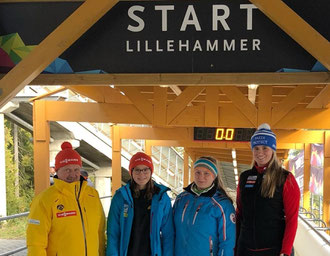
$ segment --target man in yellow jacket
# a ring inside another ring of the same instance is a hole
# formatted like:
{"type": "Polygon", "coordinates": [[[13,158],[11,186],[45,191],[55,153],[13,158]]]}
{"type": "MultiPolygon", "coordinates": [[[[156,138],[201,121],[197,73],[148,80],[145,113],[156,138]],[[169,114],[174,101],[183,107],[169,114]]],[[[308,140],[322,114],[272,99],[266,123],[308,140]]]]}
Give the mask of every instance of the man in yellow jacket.
{"type": "Polygon", "coordinates": [[[35,197],[32,202],[30,212],[28,219],[27,235],[28,256],[58,255],[79,256],[95,256],[104,255],[105,233],[105,221],[104,212],[99,197],[98,193],[94,188],[87,186],[87,182],[80,174],[80,170],[82,166],[80,155],[74,150],[69,142],[65,142],[61,145],[62,149],[57,155],[55,159],[55,167],[57,174],[54,178],[54,185],[50,187],[35,197]]]}

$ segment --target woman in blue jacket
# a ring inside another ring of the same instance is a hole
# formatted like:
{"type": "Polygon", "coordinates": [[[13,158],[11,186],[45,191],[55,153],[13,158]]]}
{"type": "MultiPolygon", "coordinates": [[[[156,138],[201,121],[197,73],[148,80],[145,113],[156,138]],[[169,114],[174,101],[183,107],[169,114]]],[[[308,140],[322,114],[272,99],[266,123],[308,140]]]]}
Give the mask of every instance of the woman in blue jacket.
{"type": "Polygon", "coordinates": [[[170,189],[154,182],[151,178],[153,171],[153,165],[151,157],[142,152],[138,152],[130,159],[129,169],[132,179],[127,185],[117,190],[112,200],[108,217],[107,230],[107,247],[106,256],[173,256],[174,244],[174,233],[172,209],[170,199],[166,193],[170,189]]]}
{"type": "Polygon", "coordinates": [[[235,243],[235,212],[232,201],[223,188],[222,182],[218,174],[218,170],[216,164],[216,160],[210,157],[200,157],[194,164],[194,181],[188,187],[184,188],[185,191],[178,195],[173,208],[174,214],[174,220],[176,236],[175,241],[175,256],[205,256],[209,255],[214,256],[233,256],[235,243]]]}

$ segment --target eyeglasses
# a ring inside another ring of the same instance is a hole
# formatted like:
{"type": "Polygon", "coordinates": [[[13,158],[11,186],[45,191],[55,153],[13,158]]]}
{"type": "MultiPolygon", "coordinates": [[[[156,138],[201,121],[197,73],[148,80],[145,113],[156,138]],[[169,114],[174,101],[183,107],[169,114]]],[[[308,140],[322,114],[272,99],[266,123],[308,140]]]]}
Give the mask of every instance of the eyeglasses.
{"type": "Polygon", "coordinates": [[[137,169],[133,169],[134,172],[138,174],[143,173],[144,174],[149,173],[150,169],[150,168],[139,169],[135,168],[137,169]]]}

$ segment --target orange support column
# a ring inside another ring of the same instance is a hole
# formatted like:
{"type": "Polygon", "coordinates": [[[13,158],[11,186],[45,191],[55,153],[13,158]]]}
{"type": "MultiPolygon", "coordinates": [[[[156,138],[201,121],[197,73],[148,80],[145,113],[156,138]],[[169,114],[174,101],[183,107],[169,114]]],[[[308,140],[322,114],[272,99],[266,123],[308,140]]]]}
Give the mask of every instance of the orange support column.
{"type": "Polygon", "coordinates": [[[324,181],[323,188],[323,219],[329,227],[330,225],[330,132],[326,130],[325,134],[324,143],[324,170],[323,183],[324,181]]]}
{"type": "Polygon", "coordinates": [[[152,145],[151,141],[147,140],[145,140],[145,153],[150,156],[152,156],[152,145]]]}
{"type": "Polygon", "coordinates": [[[33,129],[34,151],[34,177],[35,195],[39,194],[39,193],[48,188],[50,184],[49,163],[49,149],[50,131],[50,127],[49,123],[46,118],[46,114],[45,101],[35,101],[33,105],[33,123],[34,131],[33,129]]]}
{"type": "Polygon", "coordinates": [[[310,158],[311,154],[310,149],[310,144],[304,144],[304,176],[303,195],[303,207],[307,210],[309,211],[310,205],[310,193],[309,189],[310,175],[310,158]]]}
{"type": "Polygon", "coordinates": [[[122,174],[121,169],[121,144],[120,131],[118,126],[113,126],[112,129],[112,184],[111,188],[112,196],[114,195],[115,191],[121,187],[122,174]]]}
{"type": "Polygon", "coordinates": [[[184,170],[183,174],[184,172],[183,183],[183,187],[185,187],[189,185],[189,157],[187,153],[185,151],[184,154],[184,170]]]}

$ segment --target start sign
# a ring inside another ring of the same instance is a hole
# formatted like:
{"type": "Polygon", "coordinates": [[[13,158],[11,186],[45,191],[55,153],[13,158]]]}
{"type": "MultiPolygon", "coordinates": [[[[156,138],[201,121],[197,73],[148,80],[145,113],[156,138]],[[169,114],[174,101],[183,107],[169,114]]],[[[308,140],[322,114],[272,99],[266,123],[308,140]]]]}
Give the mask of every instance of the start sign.
{"type": "MultiPolygon", "coordinates": [[[[317,61],[261,11],[248,0],[189,0],[185,1],[120,1],[59,57],[68,63],[63,73],[74,72],[84,72],[94,70],[109,73],[208,73],[239,72],[275,72],[283,68],[306,70],[310,71],[317,61]]],[[[28,2],[0,3],[0,36],[16,34],[21,38],[17,42],[23,42],[28,47],[39,44],[43,40],[83,3],[78,1],[28,2]]],[[[281,0],[290,8],[329,41],[330,33],[328,24],[329,10],[329,0],[305,0],[301,1],[291,0],[281,0]]]]}

